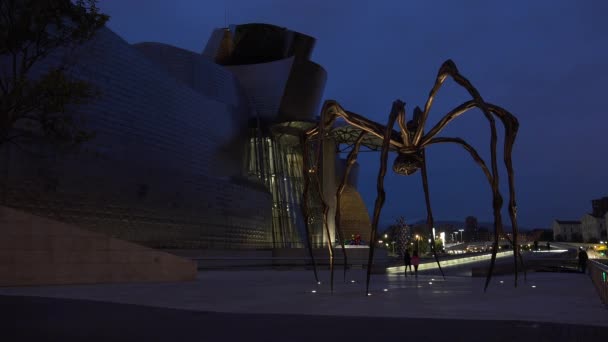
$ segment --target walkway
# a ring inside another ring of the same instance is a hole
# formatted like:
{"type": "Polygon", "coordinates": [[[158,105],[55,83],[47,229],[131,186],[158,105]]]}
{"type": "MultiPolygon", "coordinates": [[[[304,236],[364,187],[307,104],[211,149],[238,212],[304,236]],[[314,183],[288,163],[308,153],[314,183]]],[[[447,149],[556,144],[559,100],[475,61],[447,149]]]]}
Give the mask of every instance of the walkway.
{"type": "Polygon", "coordinates": [[[167,308],[230,313],[328,315],[370,317],[402,317],[484,320],[496,320],[563,323],[604,327],[608,335],[608,310],[602,304],[588,276],[570,273],[529,273],[527,282],[521,281],[519,288],[513,288],[513,276],[500,276],[494,278],[487,293],[483,292],[483,278],[448,277],[445,281],[434,275],[420,275],[417,280],[410,276],[406,278],[401,275],[375,275],[372,280],[372,296],[364,296],[364,271],[351,271],[348,275],[348,282],[344,283],[340,272],[336,272],[336,287],[333,295],[329,293],[328,272],[321,272],[322,285],[315,284],[312,271],[286,271],[258,270],[254,271],[216,271],[199,273],[198,281],[183,283],[127,284],[91,285],[15,288],[0,288],[0,295],[29,296],[81,299],[167,308]]]}

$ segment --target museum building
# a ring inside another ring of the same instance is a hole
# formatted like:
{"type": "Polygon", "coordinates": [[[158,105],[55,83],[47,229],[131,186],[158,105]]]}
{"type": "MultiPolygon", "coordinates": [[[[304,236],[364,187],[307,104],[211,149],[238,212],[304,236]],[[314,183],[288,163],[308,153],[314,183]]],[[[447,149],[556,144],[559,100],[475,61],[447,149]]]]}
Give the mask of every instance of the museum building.
{"type": "MultiPolygon", "coordinates": [[[[68,55],[76,62],[70,70],[73,76],[91,82],[101,94],[93,102],[72,108],[95,137],[75,150],[66,150],[40,140],[29,142],[27,146],[6,145],[0,148],[0,204],[119,238],[157,248],[254,249],[306,247],[306,239],[300,203],[303,189],[303,170],[313,169],[314,165],[304,167],[300,134],[317,122],[327,74],[324,68],[310,60],[316,39],[304,34],[268,24],[244,24],[214,30],[201,54],[161,43],[129,44],[105,27],[93,39],[68,55]]],[[[353,135],[345,128],[336,127],[328,138],[334,144],[325,144],[320,177],[311,177],[312,183],[319,179],[324,196],[330,207],[330,237],[322,229],[318,194],[312,194],[310,223],[313,245],[319,247],[328,240],[337,241],[332,217],[335,212],[335,191],[344,167],[337,149],[353,135]]],[[[369,213],[356,189],[357,171],[355,166],[342,197],[343,212],[341,226],[346,238],[355,234],[370,235],[369,213]]],[[[67,58],[65,54],[55,54],[36,68],[34,76],[67,58]]]]}

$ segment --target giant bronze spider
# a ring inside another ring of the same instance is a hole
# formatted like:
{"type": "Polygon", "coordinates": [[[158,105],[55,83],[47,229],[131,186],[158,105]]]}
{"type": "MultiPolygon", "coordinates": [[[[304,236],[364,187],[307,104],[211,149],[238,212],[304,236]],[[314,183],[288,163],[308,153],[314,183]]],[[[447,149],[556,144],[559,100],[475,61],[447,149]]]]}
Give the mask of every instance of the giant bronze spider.
{"type": "MultiPolygon", "coordinates": [[[[389,150],[397,151],[397,155],[392,167],[397,174],[409,176],[420,170],[427,211],[427,228],[430,233],[433,226],[433,216],[430,203],[425,153],[428,146],[440,143],[454,143],[464,148],[481,168],[491,186],[493,198],[494,236],[491,260],[486,279],[484,291],[488,288],[494,268],[498,247],[499,237],[504,236],[512,243],[515,266],[515,286],[517,286],[518,271],[517,266],[518,257],[523,269],[523,263],[517,242],[518,234],[512,160],[512,151],[519,124],[517,118],[501,107],[485,102],[477,91],[467,79],[460,74],[454,62],[447,60],[440,68],[423,110],[416,106],[411,121],[406,121],[405,103],[399,100],[393,102],[387,125],[383,126],[360,115],[346,110],[337,102],[333,100],[326,101],[323,106],[319,123],[301,135],[301,142],[304,147],[304,191],[302,205],[307,234],[309,234],[308,180],[308,144],[312,137],[317,136],[316,167],[318,171],[325,138],[328,130],[338,118],[342,118],[346,123],[362,130],[347,158],[347,166],[341,182],[337,189],[336,228],[344,255],[344,271],[346,275],[347,262],[344,241],[339,225],[340,221],[340,198],[351,168],[356,160],[362,140],[367,133],[382,139],[379,174],[377,180],[377,192],[371,230],[365,294],[369,294],[369,285],[378,225],[381,210],[385,200],[384,179],[386,174],[388,154],[389,150]],[[473,108],[479,108],[490,123],[491,171],[475,149],[464,140],[456,137],[436,137],[451,121],[473,108]],[[463,103],[449,112],[433,127],[425,134],[424,127],[436,95],[448,76],[468,91],[473,99],[463,103]],[[503,231],[501,211],[503,200],[499,190],[499,179],[496,153],[497,135],[495,116],[501,121],[505,129],[504,150],[504,161],[508,175],[509,197],[508,209],[512,227],[512,241],[503,231]],[[392,130],[396,121],[400,131],[392,130]]],[[[330,236],[327,220],[329,210],[319,185],[317,190],[321,198],[326,235],[330,236]]],[[[328,240],[331,280],[331,290],[333,293],[333,251],[332,242],[328,240]]],[[[443,273],[435,248],[435,237],[431,234],[431,250],[443,276],[443,273]]],[[[317,280],[316,266],[313,257],[313,266],[317,280]]]]}

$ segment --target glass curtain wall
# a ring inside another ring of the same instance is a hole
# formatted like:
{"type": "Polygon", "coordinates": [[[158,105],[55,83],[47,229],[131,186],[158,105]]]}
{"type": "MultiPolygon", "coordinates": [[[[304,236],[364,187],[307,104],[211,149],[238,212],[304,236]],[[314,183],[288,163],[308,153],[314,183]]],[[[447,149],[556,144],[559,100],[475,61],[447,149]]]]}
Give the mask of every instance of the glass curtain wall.
{"type": "MultiPolygon", "coordinates": [[[[272,240],[273,248],[302,248],[307,246],[305,242],[306,235],[300,206],[303,189],[302,164],[303,160],[301,147],[273,137],[269,134],[263,134],[258,128],[251,128],[250,132],[246,166],[248,176],[257,178],[266,186],[273,196],[273,203],[272,240]]],[[[313,203],[319,203],[316,195],[316,184],[311,182],[310,186],[311,194],[311,233],[314,247],[322,240],[322,232],[320,228],[320,208],[313,203]]]]}

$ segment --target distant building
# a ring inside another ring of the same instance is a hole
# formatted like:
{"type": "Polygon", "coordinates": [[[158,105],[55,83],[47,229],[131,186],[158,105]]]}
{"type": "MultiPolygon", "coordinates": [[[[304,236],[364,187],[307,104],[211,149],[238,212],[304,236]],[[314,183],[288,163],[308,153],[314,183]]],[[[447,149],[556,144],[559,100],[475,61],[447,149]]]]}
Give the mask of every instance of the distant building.
{"type": "Polygon", "coordinates": [[[608,213],[608,197],[591,200],[592,208],[592,212],[584,215],[580,221],[569,221],[555,220],[553,225],[554,239],[558,241],[587,242],[607,241],[608,213]]]}
{"type": "Polygon", "coordinates": [[[478,241],[479,239],[478,233],[479,227],[478,221],[476,217],[472,216],[468,216],[465,218],[464,231],[464,240],[468,242],[474,241],[478,241]]]}
{"type": "Polygon", "coordinates": [[[599,199],[592,200],[592,211],[591,215],[595,216],[596,217],[604,217],[605,214],[608,213],[608,197],[603,197],[599,199]]]}
{"type": "Polygon", "coordinates": [[[600,234],[602,241],[608,241],[608,214],[607,212],[604,216],[605,221],[604,226],[606,229],[600,234]]]}
{"type": "Polygon", "coordinates": [[[567,220],[554,220],[553,225],[553,229],[554,239],[557,241],[573,241],[578,239],[582,240],[582,230],[581,221],[567,220]]]}
{"type": "Polygon", "coordinates": [[[606,224],[605,217],[597,217],[591,214],[586,214],[581,218],[582,236],[584,242],[598,242],[606,237],[606,224]]]}
{"type": "Polygon", "coordinates": [[[491,241],[491,239],[493,235],[487,227],[480,227],[478,230],[478,241],[491,241]]]}

